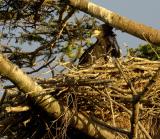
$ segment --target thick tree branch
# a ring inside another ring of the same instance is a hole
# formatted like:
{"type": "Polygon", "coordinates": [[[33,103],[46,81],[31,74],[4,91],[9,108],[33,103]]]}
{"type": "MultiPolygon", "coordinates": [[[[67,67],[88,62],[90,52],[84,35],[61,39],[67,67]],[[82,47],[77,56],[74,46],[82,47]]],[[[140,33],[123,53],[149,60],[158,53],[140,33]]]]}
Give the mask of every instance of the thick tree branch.
{"type": "Polygon", "coordinates": [[[46,112],[55,118],[58,118],[63,116],[64,115],[65,120],[70,120],[70,124],[76,128],[85,132],[89,135],[94,137],[99,138],[111,139],[115,138],[115,133],[114,135],[113,130],[109,129],[98,124],[97,124],[91,120],[85,115],[81,113],[78,113],[73,110],[70,110],[66,107],[60,105],[59,103],[53,96],[46,94],[45,90],[39,85],[31,78],[28,76],[20,69],[15,65],[13,64],[6,58],[1,54],[0,55],[0,75],[7,77],[10,81],[11,81],[22,91],[28,95],[35,100],[37,104],[41,106],[46,112]]]}
{"type": "Polygon", "coordinates": [[[109,24],[114,27],[120,30],[128,33],[141,39],[149,42],[156,45],[160,45],[160,31],[153,28],[140,23],[138,23],[125,17],[121,16],[116,13],[113,12],[98,5],[88,1],[89,0],[68,0],[70,5],[78,9],[95,17],[108,24],[109,24]]]}

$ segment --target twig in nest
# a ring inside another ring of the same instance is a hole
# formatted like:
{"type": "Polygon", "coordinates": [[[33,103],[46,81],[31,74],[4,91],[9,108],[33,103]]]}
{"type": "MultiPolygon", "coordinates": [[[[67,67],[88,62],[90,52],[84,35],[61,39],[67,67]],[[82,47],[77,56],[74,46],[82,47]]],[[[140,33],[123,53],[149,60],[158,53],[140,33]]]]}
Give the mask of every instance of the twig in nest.
{"type": "MultiPolygon", "coordinates": [[[[131,132],[130,137],[131,139],[133,138],[137,138],[138,132],[138,127],[139,113],[139,102],[134,102],[133,100],[132,104],[133,106],[133,110],[131,118],[131,132]]],[[[132,83],[129,79],[124,73],[120,64],[117,58],[115,58],[115,62],[117,67],[121,73],[124,78],[124,79],[130,88],[133,94],[133,99],[136,94],[137,96],[137,94],[134,88],[132,83]]]]}
{"type": "Polygon", "coordinates": [[[108,128],[115,131],[116,132],[118,132],[124,134],[128,136],[130,135],[130,132],[123,129],[121,129],[111,126],[107,125],[105,122],[101,121],[95,117],[93,116],[91,116],[91,118],[95,123],[100,124],[100,125],[106,127],[104,128],[108,128]]]}
{"type": "Polygon", "coordinates": [[[6,107],[5,110],[8,112],[6,113],[17,112],[21,112],[28,111],[30,108],[27,106],[18,106],[14,107],[8,106],[10,107],[6,107]]]}

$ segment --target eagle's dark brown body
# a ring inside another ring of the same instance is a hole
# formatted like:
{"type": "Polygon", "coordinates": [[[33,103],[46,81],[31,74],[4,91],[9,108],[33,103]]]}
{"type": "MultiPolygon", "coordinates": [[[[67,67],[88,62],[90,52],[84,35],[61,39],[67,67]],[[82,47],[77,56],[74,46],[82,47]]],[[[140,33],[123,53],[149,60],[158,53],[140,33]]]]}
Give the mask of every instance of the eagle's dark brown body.
{"type": "Polygon", "coordinates": [[[114,32],[111,30],[113,29],[112,27],[105,24],[104,24],[100,27],[98,35],[96,36],[97,38],[97,40],[95,44],[94,44],[85,51],[82,55],[79,60],[79,65],[85,66],[87,65],[91,65],[95,63],[96,61],[97,60],[101,58],[103,61],[107,60],[107,56],[116,57],[120,57],[120,50],[116,39],[115,36],[114,32]]]}

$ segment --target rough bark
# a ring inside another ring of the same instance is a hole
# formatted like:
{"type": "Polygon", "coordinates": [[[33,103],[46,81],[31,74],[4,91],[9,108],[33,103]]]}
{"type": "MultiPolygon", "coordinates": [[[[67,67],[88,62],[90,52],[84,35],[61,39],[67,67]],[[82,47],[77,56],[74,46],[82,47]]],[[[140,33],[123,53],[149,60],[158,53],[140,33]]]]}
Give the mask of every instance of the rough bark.
{"type": "Polygon", "coordinates": [[[0,55],[0,75],[7,77],[10,81],[11,81],[22,91],[28,95],[35,100],[35,102],[39,105],[49,114],[55,118],[64,117],[61,119],[65,120],[70,121],[70,124],[76,128],[84,132],[93,137],[98,138],[113,139],[115,136],[113,132],[109,129],[107,129],[107,128],[97,124],[91,120],[90,119],[90,118],[81,113],[78,113],[73,110],[70,110],[65,107],[66,106],[61,106],[58,101],[53,96],[46,94],[45,90],[39,85],[30,77],[26,74],[20,69],[15,65],[13,64],[6,58],[1,54],[0,55]]]}
{"type": "Polygon", "coordinates": [[[68,0],[70,5],[78,9],[95,17],[108,24],[109,24],[114,27],[124,32],[126,32],[132,35],[141,39],[149,42],[156,45],[160,45],[160,31],[153,28],[140,23],[138,23],[125,17],[121,16],[120,15],[109,10],[98,5],[88,1],[89,0],[68,0]]]}

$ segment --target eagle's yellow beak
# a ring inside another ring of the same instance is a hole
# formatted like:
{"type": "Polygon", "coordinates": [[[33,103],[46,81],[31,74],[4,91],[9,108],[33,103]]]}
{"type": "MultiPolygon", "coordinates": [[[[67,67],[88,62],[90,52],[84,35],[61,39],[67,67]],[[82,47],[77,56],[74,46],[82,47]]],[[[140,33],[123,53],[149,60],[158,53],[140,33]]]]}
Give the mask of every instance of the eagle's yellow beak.
{"type": "Polygon", "coordinates": [[[94,30],[92,33],[91,37],[96,37],[100,36],[102,32],[99,30],[94,30]]]}

